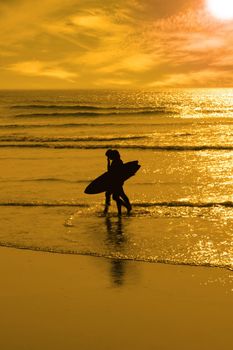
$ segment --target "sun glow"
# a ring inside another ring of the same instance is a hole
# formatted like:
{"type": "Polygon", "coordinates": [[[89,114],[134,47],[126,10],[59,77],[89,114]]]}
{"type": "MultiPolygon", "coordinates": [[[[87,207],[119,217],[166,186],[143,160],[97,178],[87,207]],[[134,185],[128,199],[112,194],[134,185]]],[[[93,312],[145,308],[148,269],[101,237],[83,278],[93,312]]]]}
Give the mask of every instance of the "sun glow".
{"type": "Polygon", "coordinates": [[[216,17],[223,20],[228,20],[233,19],[233,0],[207,0],[207,5],[210,12],[216,17]]]}

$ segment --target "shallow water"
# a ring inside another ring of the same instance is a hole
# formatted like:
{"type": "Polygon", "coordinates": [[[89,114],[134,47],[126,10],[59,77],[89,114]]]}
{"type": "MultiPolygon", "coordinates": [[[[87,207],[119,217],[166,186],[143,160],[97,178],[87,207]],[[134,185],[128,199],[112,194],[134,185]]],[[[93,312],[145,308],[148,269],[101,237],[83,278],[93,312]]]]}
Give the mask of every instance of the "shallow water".
{"type": "Polygon", "coordinates": [[[0,141],[1,155],[0,193],[1,221],[0,244],[24,248],[57,252],[103,256],[116,259],[128,259],[145,261],[233,268],[233,253],[232,246],[233,228],[232,224],[233,210],[232,194],[233,190],[233,145],[233,107],[232,102],[233,90],[229,89],[204,90],[136,91],[68,91],[0,92],[0,141]],[[142,166],[137,175],[126,182],[125,189],[133,204],[132,216],[117,217],[114,202],[107,217],[102,216],[104,195],[87,196],[83,192],[88,183],[106,169],[106,160],[104,155],[106,148],[119,148],[123,161],[138,160],[142,166]]]}

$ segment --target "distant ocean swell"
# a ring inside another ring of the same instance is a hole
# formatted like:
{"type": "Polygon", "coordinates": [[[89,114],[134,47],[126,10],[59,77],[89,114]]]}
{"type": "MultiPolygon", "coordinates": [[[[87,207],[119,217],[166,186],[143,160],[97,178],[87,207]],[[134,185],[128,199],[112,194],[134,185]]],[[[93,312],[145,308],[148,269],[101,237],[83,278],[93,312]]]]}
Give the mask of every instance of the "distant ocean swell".
{"type": "Polygon", "coordinates": [[[180,260],[173,258],[175,259],[160,258],[156,256],[135,255],[135,257],[132,253],[128,255],[126,254],[112,251],[108,253],[88,250],[68,249],[65,248],[63,249],[55,247],[44,247],[33,245],[28,245],[17,243],[13,243],[2,241],[0,241],[0,247],[16,248],[17,249],[28,250],[46,252],[57,254],[68,254],[75,255],[90,256],[98,258],[105,258],[110,260],[133,261],[144,262],[165,264],[172,265],[180,265],[189,266],[204,267],[223,268],[227,269],[231,271],[233,270],[233,265],[226,263],[225,264],[221,263],[201,262],[189,260],[184,261],[180,260]]]}
{"type": "Polygon", "coordinates": [[[85,180],[71,180],[56,178],[39,178],[33,179],[34,178],[30,179],[15,180],[3,179],[5,180],[0,179],[1,182],[53,182],[70,183],[75,183],[73,184],[82,183],[88,183],[91,181],[85,180]]]}
{"type": "Polygon", "coordinates": [[[27,113],[17,114],[13,117],[20,118],[45,117],[47,118],[62,117],[97,117],[112,116],[116,115],[117,116],[122,116],[138,115],[136,114],[143,115],[155,115],[159,114],[166,115],[170,115],[177,114],[177,112],[168,110],[161,110],[153,109],[151,110],[125,110],[109,111],[105,111],[91,112],[87,111],[71,112],[65,112],[43,113],[27,113]]]}
{"type": "MultiPolygon", "coordinates": [[[[167,207],[180,207],[201,208],[209,208],[218,207],[233,208],[233,201],[217,202],[199,202],[177,201],[172,202],[138,202],[132,203],[134,207],[143,208],[167,207]]],[[[42,201],[20,202],[16,202],[11,201],[7,202],[0,202],[1,207],[7,206],[36,207],[73,207],[90,208],[95,209],[95,206],[77,202],[73,201],[67,202],[69,201],[60,201],[48,202],[42,201]]]]}
{"type": "MultiPolygon", "coordinates": [[[[106,149],[110,148],[127,149],[147,150],[164,151],[181,151],[179,152],[186,151],[233,151],[233,146],[228,145],[224,146],[216,145],[218,146],[210,145],[195,146],[187,145],[182,146],[176,145],[169,146],[137,145],[113,144],[88,145],[83,145],[71,144],[72,145],[65,144],[43,143],[40,141],[42,143],[21,143],[17,144],[11,143],[0,143],[0,148],[39,148],[62,149],[106,149]]],[[[85,142],[83,139],[79,141],[85,142]]],[[[102,140],[97,140],[100,141],[102,140]]]]}
{"type": "Polygon", "coordinates": [[[38,137],[22,136],[18,136],[12,135],[14,136],[0,136],[0,142],[53,142],[82,142],[103,141],[118,141],[130,140],[147,139],[147,136],[130,135],[126,136],[121,136],[99,137],[93,137],[89,136],[77,137],[38,137]]]}
{"type": "MultiPolygon", "coordinates": [[[[62,124],[64,123],[52,124],[4,124],[0,125],[0,129],[15,129],[40,128],[66,128],[93,127],[105,127],[109,126],[118,127],[123,126],[121,127],[126,127],[131,126],[136,124],[133,120],[130,124],[129,122],[125,123],[120,123],[116,121],[117,122],[107,123],[68,123],[62,124]]],[[[190,122],[186,122],[182,121],[177,123],[175,122],[170,123],[166,122],[166,125],[170,126],[181,125],[179,124],[186,125],[190,125],[190,122]]],[[[150,122],[150,127],[157,126],[164,126],[164,123],[154,122],[150,122]]],[[[140,123],[137,125],[141,125],[140,123]]]]}
{"type": "MultiPolygon", "coordinates": [[[[101,105],[96,106],[92,104],[93,105],[69,104],[24,104],[20,105],[13,105],[9,107],[12,109],[26,109],[24,110],[30,109],[34,110],[35,109],[40,109],[73,110],[77,110],[75,111],[83,110],[106,111],[116,110],[117,111],[134,111],[140,113],[144,111],[159,112],[159,111],[164,112],[167,110],[163,106],[159,106],[153,107],[154,106],[134,107],[107,106],[101,105]]],[[[229,112],[233,112],[233,108],[229,107],[224,107],[220,108],[195,108],[193,113],[211,114],[215,113],[220,114],[229,112]]],[[[171,111],[177,113],[177,106],[176,110],[171,111]]]]}
{"type": "Polygon", "coordinates": [[[110,107],[112,108],[104,107],[106,106],[101,107],[90,105],[68,105],[70,104],[65,105],[61,105],[57,104],[58,105],[46,104],[30,104],[26,105],[13,105],[9,108],[14,109],[61,109],[73,109],[77,110],[82,109],[80,110],[86,109],[91,110],[117,109],[116,107],[110,107]]]}
{"type": "Polygon", "coordinates": [[[164,107],[155,107],[157,108],[149,107],[135,107],[137,108],[132,107],[128,107],[108,106],[103,106],[83,105],[72,105],[66,104],[68,105],[50,104],[45,104],[47,105],[41,104],[29,104],[27,105],[13,105],[9,108],[14,109],[55,109],[60,110],[65,109],[65,110],[69,109],[80,110],[106,110],[104,111],[110,110],[129,111],[127,110],[133,111],[131,110],[138,111],[144,111],[149,110],[164,111],[164,107]]]}

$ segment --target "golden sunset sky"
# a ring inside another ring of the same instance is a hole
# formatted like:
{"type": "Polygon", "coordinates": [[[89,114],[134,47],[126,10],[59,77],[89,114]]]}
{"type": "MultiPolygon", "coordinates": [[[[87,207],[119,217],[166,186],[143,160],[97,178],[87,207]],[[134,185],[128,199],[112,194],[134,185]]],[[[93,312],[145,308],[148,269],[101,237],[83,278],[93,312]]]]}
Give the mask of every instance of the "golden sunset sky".
{"type": "Polygon", "coordinates": [[[147,88],[170,87],[233,87],[233,20],[217,18],[209,9],[205,0],[81,0],[0,0],[0,89],[72,88],[129,88],[140,87],[147,88]]]}

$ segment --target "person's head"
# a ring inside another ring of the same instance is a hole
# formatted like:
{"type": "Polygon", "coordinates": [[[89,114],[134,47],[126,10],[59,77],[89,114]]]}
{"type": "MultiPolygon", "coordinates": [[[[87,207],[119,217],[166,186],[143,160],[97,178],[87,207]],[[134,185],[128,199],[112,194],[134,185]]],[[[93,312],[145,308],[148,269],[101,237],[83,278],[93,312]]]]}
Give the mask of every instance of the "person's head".
{"type": "Polygon", "coordinates": [[[120,153],[116,150],[108,149],[110,150],[107,150],[105,154],[109,159],[113,160],[120,159],[120,153]]]}
{"type": "Polygon", "coordinates": [[[114,160],[120,159],[120,153],[116,150],[112,150],[111,154],[111,158],[109,159],[114,160]]]}
{"type": "Polygon", "coordinates": [[[111,155],[113,151],[112,149],[108,149],[105,154],[108,158],[111,158],[111,155]]]}

